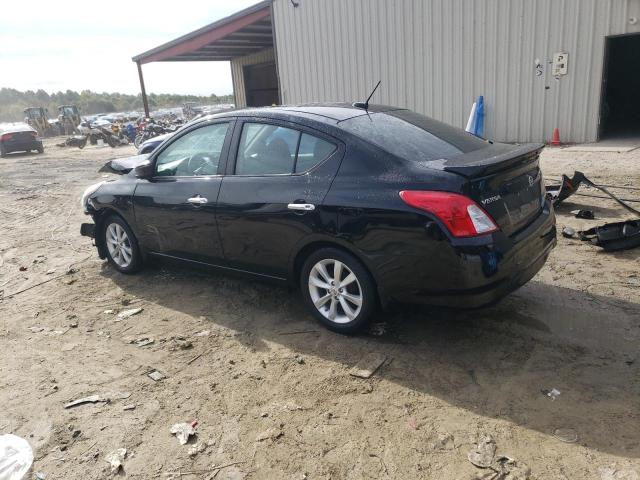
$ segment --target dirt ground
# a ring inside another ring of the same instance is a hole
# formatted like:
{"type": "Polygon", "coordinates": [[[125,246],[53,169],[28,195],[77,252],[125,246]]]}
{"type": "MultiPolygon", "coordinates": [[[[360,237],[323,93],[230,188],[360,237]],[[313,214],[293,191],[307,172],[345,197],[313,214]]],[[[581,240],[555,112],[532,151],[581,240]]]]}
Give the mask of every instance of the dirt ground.
{"type": "MultiPolygon", "coordinates": [[[[497,446],[497,454],[514,458],[520,469],[503,478],[638,480],[640,472],[640,249],[609,254],[581,241],[561,238],[545,267],[530,283],[494,307],[472,312],[405,306],[379,313],[370,332],[350,338],[326,331],[306,314],[297,293],[251,280],[169,266],[153,266],[134,276],[121,276],[99,259],[89,240],[79,235],[79,224],[86,220],[78,201],[84,188],[105,176],[97,170],[108,158],[133,154],[133,147],[72,149],[56,147],[50,139],[43,155],[16,154],[0,160],[0,429],[28,439],[36,455],[32,474],[41,473],[48,479],[111,478],[107,455],[120,447],[128,450],[119,477],[209,479],[489,479],[494,472],[475,467],[466,456],[478,438],[490,434],[497,446]],[[387,360],[369,380],[352,377],[348,371],[368,353],[383,354],[387,360]],[[196,437],[183,447],[169,431],[173,423],[198,421],[196,437]],[[94,394],[107,401],[64,409],[69,401],[94,394]],[[117,312],[140,307],[141,313],[118,322],[117,312]],[[167,377],[156,382],[146,374],[155,369],[167,377]],[[554,399],[544,394],[554,388],[561,393],[554,399]]],[[[543,155],[543,172],[549,179],[579,169],[596,182],[632,188],[615,191],[625,198],[640,198],[640,150],[628,153],[579,153],[548,149],[543,155]]],[[[610,200],[575,195],[558,209],[558,226],[582,227],[631,216],[610,200]],[[569,212],[580,207],[594,208],[598,222],[574,219],[569,212]]],[[[601,195],[584,188],[581,193],[601,195]]]]}

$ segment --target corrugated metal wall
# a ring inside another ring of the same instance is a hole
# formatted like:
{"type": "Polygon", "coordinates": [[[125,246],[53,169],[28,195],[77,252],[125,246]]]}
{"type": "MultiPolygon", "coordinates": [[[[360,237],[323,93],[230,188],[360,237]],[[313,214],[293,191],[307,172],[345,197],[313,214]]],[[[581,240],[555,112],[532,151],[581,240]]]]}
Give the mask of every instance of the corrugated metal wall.
{"type": "Polygon", "coordinates": [[[364,100],[379,78],[382,84],[373,102],[404,106],[454,125],[464,127],[475,96],[484,95],[486,108],[485,136],[502,141],[548,141],[555,126],[560,128],[563,141],[576,142],[595,141],[597,133],[605,36],[640,32],[640,20],[632,26],[630,17],[640,17],[640,0],[300,0],[296,9],[289,0],[274,0],[274,23],[282,99],[284,103],[364,100]],[[569,74],[556,80],[552,75],[550,62],[554,52],[569,52],[569,74]],[[536,76],[535,59],[545,63],[542,75],[536,76]]]}
{"type": "Polygon", "coordinates": [[[247,56],[234,59],[230,62],[233,86],[235,98],[235,104],[237,108],[246,107],[246,94],[244,80],[243,67],[247,65],[255,65],[275,60],[274,48],[270,48],[247,56]]]}

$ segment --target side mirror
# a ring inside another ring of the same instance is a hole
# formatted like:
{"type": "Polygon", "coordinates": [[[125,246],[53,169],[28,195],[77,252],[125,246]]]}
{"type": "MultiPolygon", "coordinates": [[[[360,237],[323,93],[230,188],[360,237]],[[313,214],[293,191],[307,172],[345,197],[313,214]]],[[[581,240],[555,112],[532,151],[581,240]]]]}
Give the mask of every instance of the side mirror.
{"type": "Polygon", "coordinates": [[[137,178],[144,179],[148,179],[153,177],[154,171],[154,167],[152,163],[148,162],[137,166],[134,170],[134,173],[137,178]]]}

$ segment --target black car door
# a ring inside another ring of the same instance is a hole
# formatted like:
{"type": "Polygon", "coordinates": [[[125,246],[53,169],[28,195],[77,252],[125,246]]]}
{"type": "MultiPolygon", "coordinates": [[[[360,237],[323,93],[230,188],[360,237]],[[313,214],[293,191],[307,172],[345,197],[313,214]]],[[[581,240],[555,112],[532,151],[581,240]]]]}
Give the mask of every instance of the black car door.
{"type": "Polygon", "coordinates": [[[134,208],[137,228],[141,243],[146,250],[158,254],[215,264],[223,262],[223,256],[216,223],[216,204],[222,179],[218,169],[226,162],[234,122],[228,119],[198,125],[181,133],[152,158],[155,173],[151,179],[139,181],[134,194],[134,208]]]}
{"type": "Polygon", "coordinates": [[[231,267],[278,278],[285,278],[290,256],[296,245],[309,235],[322,230],[335,227],[335,213],[322,211],[322,202],[338,169],[344,150],[343,144],[332,137],[296,124],[260,119],[246,119],[237,123],[226,174],[223,179],[217,207],[217,220],[226,260],[231,267]]]}

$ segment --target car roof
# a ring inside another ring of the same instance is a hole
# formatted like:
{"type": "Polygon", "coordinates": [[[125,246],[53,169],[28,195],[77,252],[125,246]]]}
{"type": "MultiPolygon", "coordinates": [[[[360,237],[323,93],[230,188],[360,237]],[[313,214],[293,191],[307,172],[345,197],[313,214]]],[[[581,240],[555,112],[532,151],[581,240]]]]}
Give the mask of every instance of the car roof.
{"type": "Polygon", "coordinates": [[[25,132],[30,131],[36,132],[36,130],[30,126],[24,123],[18,122],[14,123],[10,123],[0,124],[0,132],[5,133],[10,133],[25,132]]]}
{"type": "Polygon", "coordinates": [[[370,104],[368,110],[359,108],[347,103],[313,103],[311,104],[290,105],[239,109],[225,112],[216,113],[202,117],[199,121],[207,121],[215,118],[249,116],[253,116],[278,119],[294,116],[315,120],[319,122],[332,124],[334,125],[346,120],[364,115],[375,113],[381,113],[400,110],[404,110],[403,108],[384,105],[370,104]]]}

